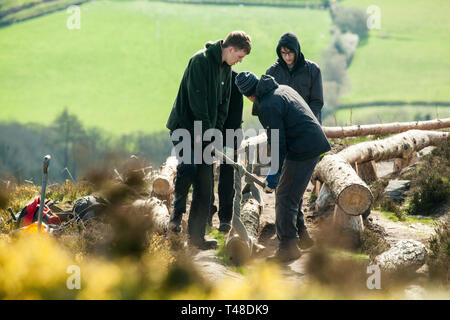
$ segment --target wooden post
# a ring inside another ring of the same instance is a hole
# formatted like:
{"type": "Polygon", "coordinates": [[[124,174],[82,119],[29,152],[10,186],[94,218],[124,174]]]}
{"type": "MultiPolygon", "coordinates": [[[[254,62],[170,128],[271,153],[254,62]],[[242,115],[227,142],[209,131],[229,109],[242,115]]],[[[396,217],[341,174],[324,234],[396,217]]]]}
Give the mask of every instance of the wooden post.
{"type": "Polygon", "coordinates": [[[359,177],[367,183],[378,180],[376,162],[372,160],[362,163],[356,163],[356,171],[359,177]]]}
{"type": "Polygon", "coordinates": [[[404,168],[416,162],[417,162],[417,153],[415,152],[414,151],[411,155],[406,158],[395,158],[394,161],[393,170],[395,173],[399,172],[404,168]]]}
{"type": "Polygon", "coordinates": [[[157,195],[163,196],[167,196],[174,191],[174,180],[178,163],[177,157],[172,156],[168,157],[165,163],[161,168],[160,172],[156,176],[153,182],[153,192],[157,195]]]}
{"type": "Polygon", "coordinates": [[[335,226],[340,235],[339,243],[355,248],[359,247],[360,243],[360,235],[364,230],[364,226],[361,214],[358,216],[349,215],[344,212],[338,205],[335,205],[333,218],[335,226]]]}

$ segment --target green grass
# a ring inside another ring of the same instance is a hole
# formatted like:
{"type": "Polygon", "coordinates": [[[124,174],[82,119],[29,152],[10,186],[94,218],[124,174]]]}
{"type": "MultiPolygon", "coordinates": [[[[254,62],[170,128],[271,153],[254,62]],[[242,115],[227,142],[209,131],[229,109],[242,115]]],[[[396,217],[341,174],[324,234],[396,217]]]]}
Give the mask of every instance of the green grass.
{"type": "Polygon", "coordinates": [[[366,44],[361,45],[357,50],[353,61],[349,69],[349,74],[352,84],[349,93],[343,96],[341,103],[345,104],[367,102],[383,100],[422,101],[450,101],[450,39],[448,14],[450,10],[450,2],[446,0],[377,0],[345,0],[340,3],[346,6],[353,6],[366,9],[369,5],[377,5],[381,11],[381,30],[372,30],[366,44]]]}
{"type": "Polygon", "coordinates": [[[226,266],[231,270],[237,273],[244,275],[246,275],[248,270],[245,266],[236,266],[230,263],[230,259],[227,255],[225,247],[226,241],[225,235],[221,232],[220,232],[216,229],[211,229],[211,227],[207,225],[207,229],[206,232],[209,237],[216,239],[218,243],[218,247],[216,251],[216,256],[221,263],[226,266]]]}
{"type": "MultiPolygon", "coordinates": [[[[179,83],[189,58],[208,41],[223,38],[231,31],[241,29],[251,35],[253,42],[253,51],[235,70],[249,70],[261,75],[276,59],[275,47],[280,35],[288,30],[298,34],[306,57],[315,60],[320,59],[320,52],[328,45],[330,38],[328,30],[331,23],[328,11],[284,8],[195,5],[140,1],[97,1],[81,5],[81,30],[67,30],[66,25],[69,13],[62,11],[0,28],[0,121],[18,120],[23,123],[34,121],[43,123],[52,121],[65,107],[89,127],[97,126],[116,134],[127,133],[140,130],[149,133],[163,130],[178,90],[179,83]]],[[[250,109],[250,103],[246,102],[246,108],[250,109]]]]}
{"type": "Polygon", "coordinates": [[[430,218],[413,217],[408,215],[405,215],[405,219],[404,221],[400,221],[400,219],[393,212],[381,210],[382,213],[385,218],[394,222],[398,222],[415,223],[421,223],[425,224],[432,225],[436,223],[436,221],[430,218]]]}
{"type": "Polygon", "coordinates": [[[336,124],[339,126],[363,124],[402,122],[406,122],[411,121],[450,117],[450,107],[416,106],[383,106],[377,107],[374,106],[370,107],[347,108],[337,109],[334,115],[328,115],[323,121],[324,126],[335,126],[336,124]]]}
{"type": "Polygon", "coordinates": [[[169,1],[184,3],[182,2],[213,3],[226,3],[235,4],[233,3],[240,4],[259,4],[282,5],[320,5],[325,2],[321,0],[171,0],[169,1]]]}

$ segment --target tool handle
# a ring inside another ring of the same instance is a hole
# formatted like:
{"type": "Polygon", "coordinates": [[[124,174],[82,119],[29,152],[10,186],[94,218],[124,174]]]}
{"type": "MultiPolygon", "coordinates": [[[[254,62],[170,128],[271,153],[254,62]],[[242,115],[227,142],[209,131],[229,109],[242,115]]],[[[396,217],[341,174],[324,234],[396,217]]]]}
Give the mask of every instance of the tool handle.
{"type": "Polygon", "coordinates": [[[253,182],[264,188],[266,186],[265,182],[264,182],[260,180],[255,176],[249,172],[241,165],[237,163],[230,158],[225,154],[213,148],[212,153],[220,158],[225,159],[227,164],[229,164],[235,168],[237,170],[241,169],[246,177],[247,177],[253,182]]]}
{"type": "Polygon", "coordinates": [[[51,157],[50,155],[46,155],[44,158],[43,165],[43,173],[46,174],[48,173],[48,167],[50,163],[51,157]]]}

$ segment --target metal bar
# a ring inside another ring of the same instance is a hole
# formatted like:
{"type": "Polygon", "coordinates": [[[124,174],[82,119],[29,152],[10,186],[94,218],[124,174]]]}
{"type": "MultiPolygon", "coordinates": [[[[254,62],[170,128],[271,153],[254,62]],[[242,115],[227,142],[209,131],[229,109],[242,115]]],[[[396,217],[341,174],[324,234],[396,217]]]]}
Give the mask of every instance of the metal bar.
{"type": "Polygon", "coordinates": [[[40,233],[41,229],[42,219],[43,213],[43,209],[45,206],[45,194],[48,177],[48,167],[50,162],[51,156],[47,154],[44,158],[43,165],[43,171],[42,186],[40,202],[39,208],[38,221],[38,233],[40,233]]]}

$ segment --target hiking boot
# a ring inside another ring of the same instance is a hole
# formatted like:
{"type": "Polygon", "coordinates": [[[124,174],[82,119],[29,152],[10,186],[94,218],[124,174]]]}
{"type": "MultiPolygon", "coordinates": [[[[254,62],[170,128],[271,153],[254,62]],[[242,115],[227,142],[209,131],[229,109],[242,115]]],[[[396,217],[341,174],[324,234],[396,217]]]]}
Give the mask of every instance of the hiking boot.
{"type": "Polygon", "coordinates": [[[268,257],[266,261],[270,261],[278,263],[283,263],[293,261],[301,257],[301,251],[295,242],[292,242],[286,245],[280,244],[279,247],[274,255],[268,257]]]}
{"type": "Polygon", "coordinates": [[[189,240],[189,244],[201,250],[205,250],[216,249],[218,246],[218,242],[214,239],[198,239],[192,238],[189,240]]]}
{"type": "Polygon", "coordinates": [[[170,217],[169,226],[169,230],[176,233],[180,233],[181,231],[182,214],[174,213],[172,213],[170,217]]]}
{"type": "Polygon", "coordinates": [[[218,228],[219,232],[225,233],[225,234],[229,232],[231,228],[231,225],[228,223],[220,223],[219,230],[218,228]]]}
{"type": "Polygon", "coordinates": [[[305,229],[299,230],[298,235],[299,236],[298,245],[301,249],[307,249],[313,246],[314,245],[314,241],[313,240],[310,236],[306,228],[305,229]]]}

